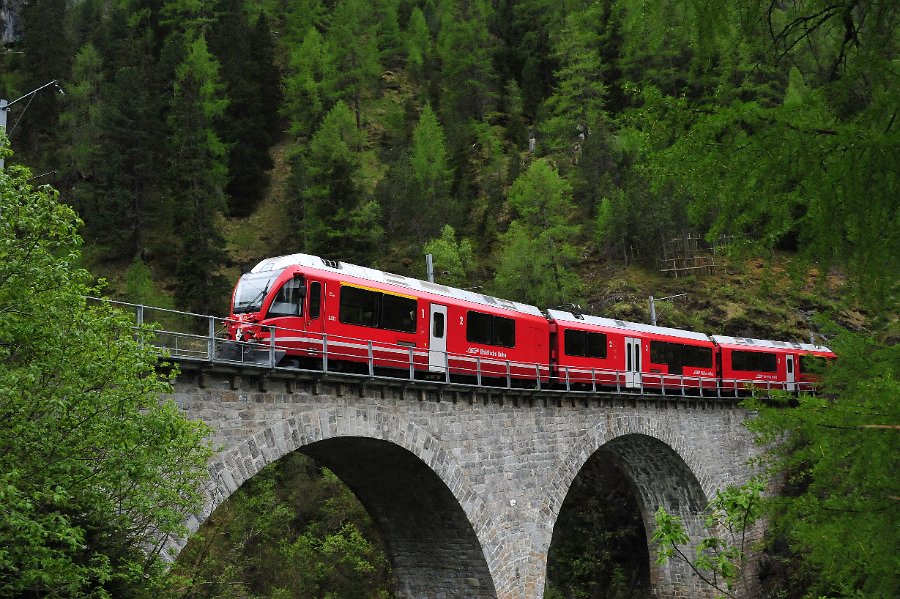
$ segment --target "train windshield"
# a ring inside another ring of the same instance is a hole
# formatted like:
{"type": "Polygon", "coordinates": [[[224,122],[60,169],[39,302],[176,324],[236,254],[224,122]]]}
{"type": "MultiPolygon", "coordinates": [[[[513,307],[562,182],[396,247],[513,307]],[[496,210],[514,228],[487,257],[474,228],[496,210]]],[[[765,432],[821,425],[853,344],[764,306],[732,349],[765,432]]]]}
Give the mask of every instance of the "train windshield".
{"type": "Polygon", "coordinates": [[[233,314],[257,312],[261,310],[262,304],[272,285],[284,269],[246,274],[240,278],[235,292],[233,314]]]}

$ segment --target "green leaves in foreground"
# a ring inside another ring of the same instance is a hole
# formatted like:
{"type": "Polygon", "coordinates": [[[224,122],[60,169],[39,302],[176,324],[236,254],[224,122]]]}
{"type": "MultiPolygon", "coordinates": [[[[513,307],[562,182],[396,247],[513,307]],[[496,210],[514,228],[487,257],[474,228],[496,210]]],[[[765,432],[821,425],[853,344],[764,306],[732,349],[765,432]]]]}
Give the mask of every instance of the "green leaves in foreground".
{"type": "Polygon", "coordinates": [[[661,506],[655,514],[656,527],[652,535],[652,542],[657,545],[657,563],[664,564],[670,559],[677,559],[686,563],[702,581],[727,597],[736,597],[735,590],[741,578],[747,549],[746,531],[762,514],[761,494],[765,488],[760,480],[755,479],[740,487],[729,486],[723,491],[717,491],[715,499],[709,504],[704,524],[708,529],[717,531],[721,536],[711,536],[703,538],[697,543],[694,557],[690,557],[683,549],[691,540],[681,518],[671,515],[661,506]]]}
{"type": "Polygon", "coordinates": [[[900,404],[900,344],[889,345],[856,333],[843,332],[829,343],[840,358],[826,369],[822,395],[799,397],[794,408],[753,403],[760,416],[750,424],[762,443],[771,445],[765,465],[774,473],[786,473],[786,491],[768,501],[775,532],[788,541],[794,553],[803,558],[798,574],[808,581],[810,594],[838,597],[894,597],[900,595],[900,532],[900,484],[896,475],[900,470],[900,404]]]}
{"type": "Polygon", "coordinates": [[[31,188],[27,169],[13,168],[0,174],[0,364],[0,484],[0,596],[142,596],[151,594],[164,573],[159,555],[166,536],[183,533],[183,515],[199,507],[198,481],[203,479],[208,452],[203,424],[187,421],[172,402],[160,404],[157,395],[170,390],[167,381],[154,372],[159,356],[142,331],[137,340],[129,317],[106,305],[86,303],[84,296],[93,292],[86,272],[76,267],[79,256],[78,219],[72,210],[59,202],[52,188],[31,188]]]}
{"type": "Polygon", "coordinates": [[[760,461],[774,481],[784,482],[779,494],[757,501],[762,487],[753,482],[738,490],[730,489],[717,495],[707,524],[727,533],[699,541],[696,558],[689,558],[680,547],[688,543],[688,535],[680,519],[659,510],[652,539],[659,544],[659,560],[683,559],[720,592],[730,593],[732,582],[738,578],[744,550],[733,541],[762,512],[770,522],[769,540],[791,547],[787,561],[792,579],[780,581],[792,597],[900,597],[900,581],[896,575],[900,567],[900,487],[897,480],[900,451],[900,345],[884,343],[857,333],[842,332],[829,343],[839,358],[825,369],[821,395],[784,396],[773,401],[748,400],[747,407],[759,413],[748,425],[766,451],[760,461]]]}

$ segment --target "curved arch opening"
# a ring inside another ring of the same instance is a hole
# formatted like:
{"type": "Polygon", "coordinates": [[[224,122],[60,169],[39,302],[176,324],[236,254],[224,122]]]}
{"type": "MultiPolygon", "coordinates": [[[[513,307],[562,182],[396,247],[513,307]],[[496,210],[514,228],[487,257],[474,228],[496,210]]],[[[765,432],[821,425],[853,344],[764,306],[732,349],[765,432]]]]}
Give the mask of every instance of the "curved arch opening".
{"type": "Polygon", "coordinates": [[[575,596],[609,599],[637,599],[651,596],[660,579],[648,541],[655,511],[662,504],[670,513],[697,514],[706,504],[704,492],[688,466],[672,448],[655,438],[640,434],[629,434],[616,438],[600,447],[583,465],[571,484],[558,514],[548,554],[545,599],[575,596]]]}
{"type": "MultiPolygon", "coordinates": [[[[202,541],[214,533],[210,530],[228,519],[236,501],[257,511],[262,522],[280,517],[288,520],[283,532],[294,537],[278,539],[268,547],[257,544],[252,550],[265,553],[282,551],[280,568],[295,570],[277,575],[295,583],[282,597],[321,596],[302,586],[312,569],[327,573],[332,567],[337,588],[323,589],[335,597],[382,596],[377,593],[387,586],[391,597],[469,597],[497,599],[481,546],[460,504],[440,477],[412,452],[390,442],[360,437],[338,437],[309,444],[262,469],[218,508],[200,530],[202,541]],[[262,497],[289,496],[288,506],[300,512],[318,511],[318,518],[301,529],[290,525],[296,515],[286,514],[283,502],[274,507],[258,498],[240,499],[246,488],[258,493],[262,485],[262,497]],[[313,549],[333,552],[333,565],[310,559],[313,549]],[[313,469],[321,480],[295,475],[299,464],[301,469],[313,469]],[[306,489],[288,488],[305,481],[306,489]],[[276,485],[279,479],[289,487],[276,485]]],[[[183,560],[211,550],[198,547],[195,539],[179,557],[179,565],[183,560]]],[[[239,539],[228,539],[215,553],[240,550],[231,542],[239,539]]]]}

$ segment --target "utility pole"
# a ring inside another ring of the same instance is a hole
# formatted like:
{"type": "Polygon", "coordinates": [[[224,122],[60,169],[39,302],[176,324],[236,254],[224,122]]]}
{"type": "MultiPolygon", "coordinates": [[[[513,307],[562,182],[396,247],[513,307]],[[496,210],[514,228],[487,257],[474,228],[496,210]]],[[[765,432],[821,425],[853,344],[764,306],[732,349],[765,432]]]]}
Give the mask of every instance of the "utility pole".
{"type": "MultiPolygon", "coordinates": [[[[655,303],[656,299],[651,295],[649,298],[649,302],[651,318],[651,326],[657,326],[657,315],[655,303]]],[[[681,294],[678,294],[657,299],[660,301],[664,301],[674,299],[681,297],[685,297],[687,296],[686,292],[681,294]]]]}
{"type": "Polygon", "coordinates": [[[426,275],[428,283],[434,283],[433,254],[426,254],[426,275]]]}
{"type": "MultiPolygon", "coordinates": [[[[4,99],[0,99],[0,132],[6,133],[7,122],[9,107],[23,99],[31,97],[38,92],[48,87],[53,86],[60,94],[64,95],[64,91],[59,84],[58,80],[55,79],[39,87],[12,101],[8,101],[4,99]]],[[[0,154],[0,170],[4,170],[5,164],[3,156],[0,154]]]]}

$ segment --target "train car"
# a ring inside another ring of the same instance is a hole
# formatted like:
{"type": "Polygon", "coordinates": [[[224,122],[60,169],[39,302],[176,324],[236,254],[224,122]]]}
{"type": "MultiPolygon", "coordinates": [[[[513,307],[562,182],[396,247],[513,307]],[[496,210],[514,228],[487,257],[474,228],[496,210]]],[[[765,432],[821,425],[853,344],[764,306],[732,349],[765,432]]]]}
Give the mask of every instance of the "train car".
{"type": "Polygon", "coordinates": [[[650,389],[668,392],[684,388],[696,391],[700,389],[716,389],[717,358],[713,342],[707,335],[690,331],[554,310],[549,310],[548,314],[553,325],[551,341],[554,370],[558,381],[569,386],[598,386],[635,389],[650,389]]]}
{"type": "Polygon", "coordinates": [[[228,337],[237,341],[253,341],[262,346],[272,344],[271,331],[275,331],[274,347],[281,364],[362,371],[368,368],[399,371],[419,377],[502,383],[549,381],[549,323],[537,307],[305,254],[294,254],[264,260],[240,278],[234,290],[228,337]]]}
{"type": "Polygon", "coordinates": [[[712,338],[720,351],[722,388],[732,389],[737,393],[752,386],[791,391],[813,391],[826,362],[837,356],[827,347],[810,344],[713,335],[712,338]]]}

